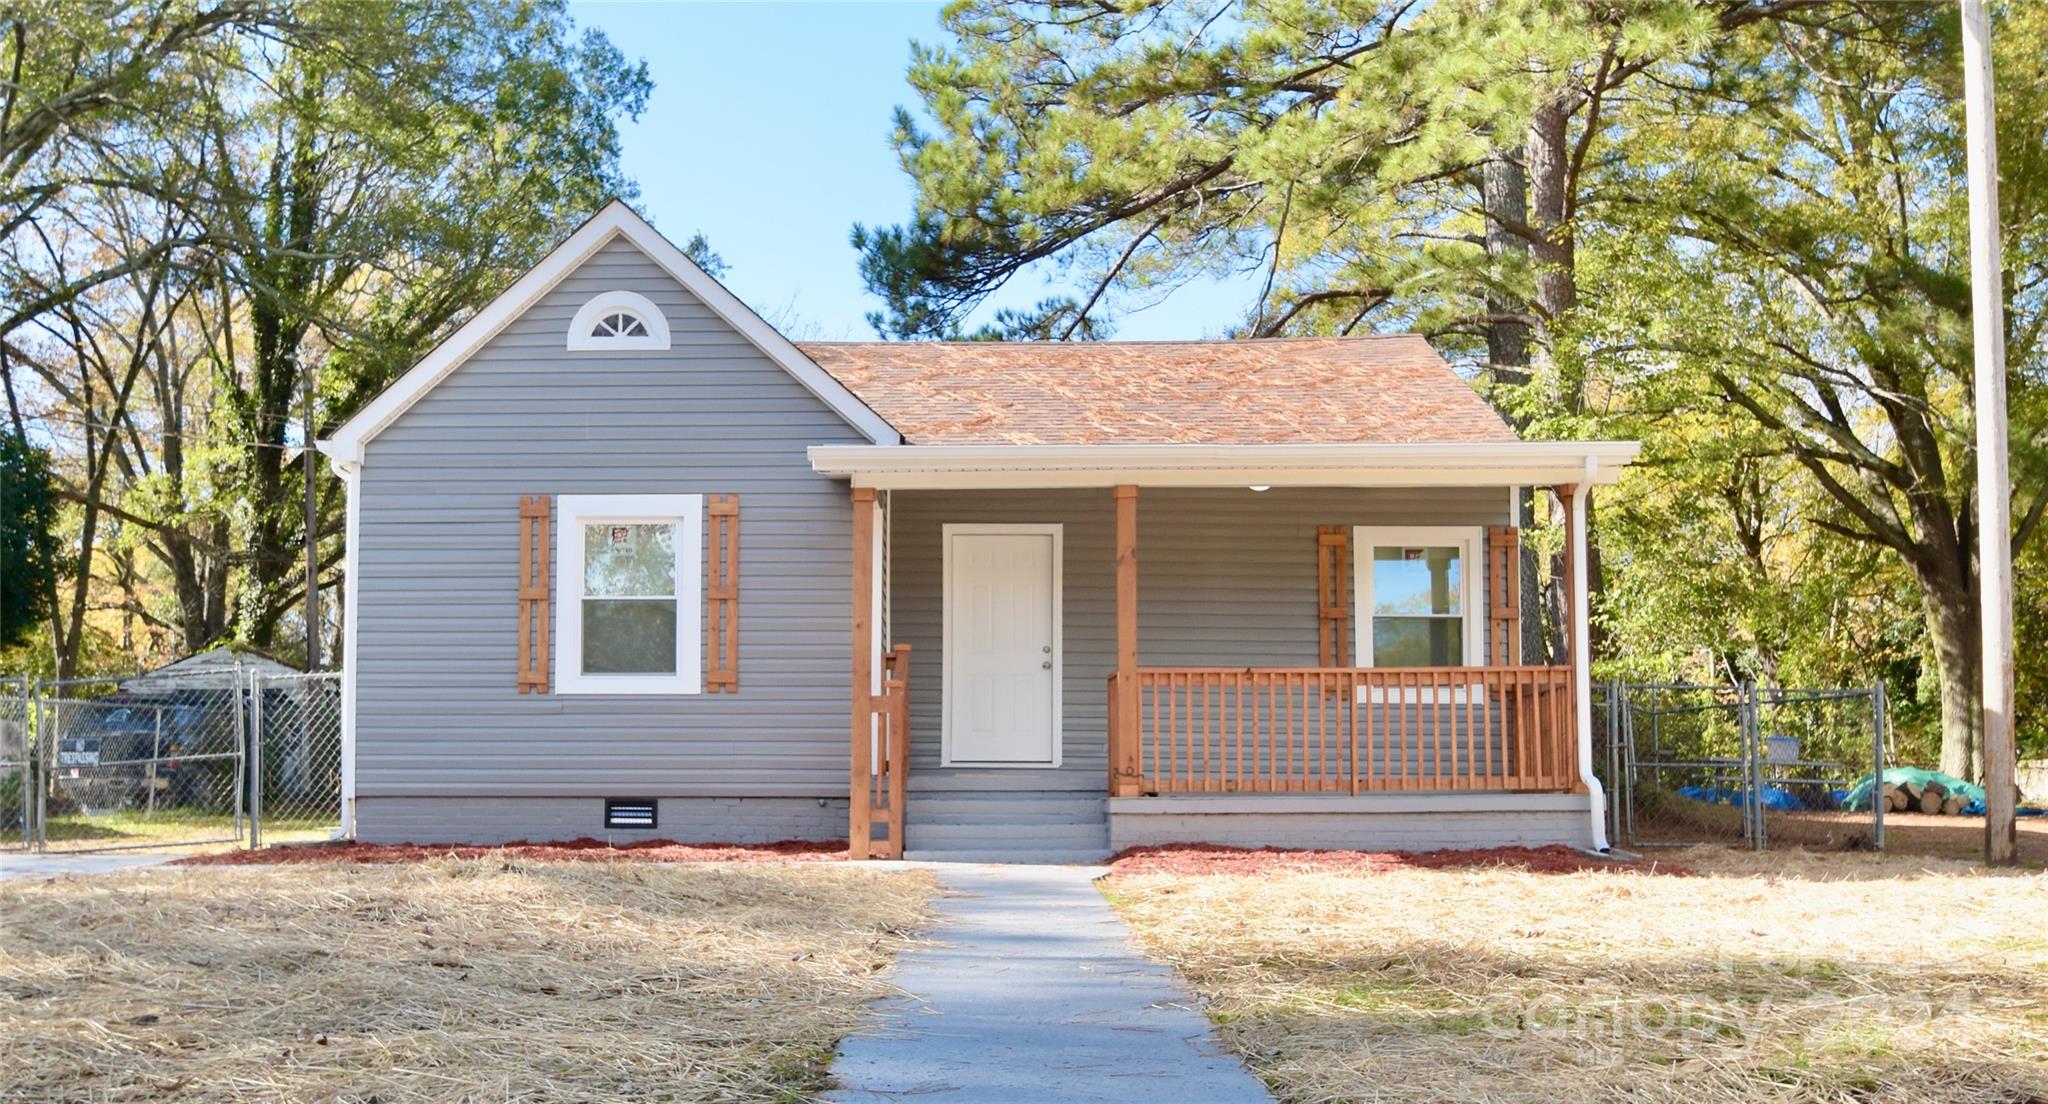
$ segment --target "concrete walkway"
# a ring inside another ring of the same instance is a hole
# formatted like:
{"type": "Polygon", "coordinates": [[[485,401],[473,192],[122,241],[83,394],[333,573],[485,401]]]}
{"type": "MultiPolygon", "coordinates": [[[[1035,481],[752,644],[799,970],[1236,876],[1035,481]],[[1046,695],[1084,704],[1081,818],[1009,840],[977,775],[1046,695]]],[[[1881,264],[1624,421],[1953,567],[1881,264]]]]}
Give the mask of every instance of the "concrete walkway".
{"type": "Polygon", "coordinates": [[[934,903],[940,923],[925,935],[935,943],[903,953],[890,980],[911,996],[880,1002],[880,1028],[846,1039],[831,1071],[840,1088],[825,1098],[847,1104],[968,1102],[1033,1104],[1148,1100],[1164,1104],[1268,1104],[1265,1088],[1209,1035],[1207,1019],[1170,969],[1139,956],[1125,928],[1092,883],[1100,867],[934,865],[949,894],[934,903]]]}
{"type": "Polygon", "coordinates": [[[67,875],[86,875],[103,874],[164,864],[181,857],[181,853],[114,853],[80,854],[52,853],[39,855],[30,853],[0,853],[0,881],[22,879],[50,878],[67,875]]]}

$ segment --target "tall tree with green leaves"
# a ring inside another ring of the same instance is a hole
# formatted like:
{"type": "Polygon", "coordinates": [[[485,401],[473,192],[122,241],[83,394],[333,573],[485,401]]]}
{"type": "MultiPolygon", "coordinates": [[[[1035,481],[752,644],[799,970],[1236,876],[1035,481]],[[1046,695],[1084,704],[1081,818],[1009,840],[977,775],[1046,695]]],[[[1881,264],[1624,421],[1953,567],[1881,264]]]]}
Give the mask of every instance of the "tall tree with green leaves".
{"type": "Polygon", "coordinates": [[[349,409],[408,365],[458,314],[481,303],[610,196],[631,191],[617,171],[616,117],[639,113],[648,88],[643,68],[628,63],[602,35],[575,36],[560,4],[300,3],[301,41],[253,53],[247,77],[227,74],[197,137],[211,144],[210,189],[223,200],[208,210],[208,223],[229,245],[221,277],[246,295],[245,346],[231,392],[245,449],[250,565],[240,604],[241,636],[269,646],[279,619],[301,599],[302,473],[284,467],[287,427],[315,358],[325,360],[339,407],[349,409]]]}
{"type": "Polygon", "coordinates": [[[1075,292],[1010,316],[1012,336],[1080,338],[1182,281],[1219,272],[1257,272],[1260,290],[1233,329],[1244,336],[1353,331],[1379,317],[1477,341],[1494,322],[1525,330],[1574,304],[1571,229],[1584,197],[1579,183],[1611,96],[1653,64],[1815,0],[1630,0],[1593,6],[1533,0],[1152,0],[1122,4],[957,0],[942,16],[950,43],[916,46],[907,76],[930,123],[899,109],[893,138],[917,192],[911,219],[890,228],[854,228],[864,279],[885,305],[871,320],[885,336],[914,337],[957,333],[969,313],[1019,272],[1048,266],[1076,282],[1075,292]]]}
{"type": "Polygon", "coordinates": [[[11,429],[0,430],[0,652],[20,644],[46,623],[63,566],[56,540],[58,505],[56,480],[48,453],[11,429]]]}
{"type": "MultiPolygon", "coordinates": [[[[1812,489],[1799,521],[1842,542],[1888,551],[1910,576],[1940,679],[1942,770],[1976,778],[1982,757],[1969,279],[1957,20],[1952,5],[1830,4],[1762,31],[1731,36],[1639,88],[1620,120],[1598,186],[1612,197],[1599,228],[1599,294],[1577,318],[1577,356],[1644,412],[1738,418],[1757,455],[1794,468],[1812,489]]],[[[2014,532],[2001,535],[2023,554],[2048,514],[2048,341],[2048,81],[2039,80],[2048,51],[2048,10],[2019,3],[2002,9],[1995,46],[2005,81],[1999,110],[2014,481],[2014,532]]]]}
{"type": "MultiPolygon", "coordinates": [[[[1572,360],[1550,356],[1551,334],[1578,306],[1576,230],[1599,200],[1583,185],[1616,96],[1664,58],[1686,56],[1713,38],[1806,6],[1811,0],[1634,0],[1594,5],[1528,0],[1284,0],[1010,4],[965,0],[946,9],[950,46],[918,48],[909,72],[931,126],[899,111],[894,138],[918,192],[912,219],[891,228],[853,230],[866,284],[885,304],[870,320],[885,337],[959,336],[974,309],[1020,272],[1049,268],[1079,284],[1075,293],[1002,314],[976,335],[1068,340],[1106,335],[1119,315],[1188,280],[1221,273],[1256,274],[1260,291],[1228,329],[1246,338],[1387,328],[1422,331],[1453,359],[1478,366],[1506,414],[1526,428],[1540,410],[1579,408],[1584,392],[1572,360]]],[[[1547,633],[1532,637],[1529,654],[1561,653],[1564,600],[1562,561],[1551,561],[1547,633]]]]}
{"type": "MultiPolygon", "coordinates": [[[[142,611],[175,623],[192,649],[225,635],[270,645],[303,594],[304,464],[288,464],[310,401],[316,433],[347,415],[610,197],[634,192],[618,168],[618,121],[641,110],[649,87],[644,66],[627,61],[601,34],[577,31],[559,0],[451,4],[432,0],[152,0],[108,9],[71,0],[35,0],[0,17],[0,70],[14,72],[0,126],[0,188],[22,204],[0,249],[0,335],[47,421],[68,435],[66,488],[89,517],[110,516],[157,559],[176,596],[175,608],[142,611]],[[137,368],[133,396],[98,379],[112,360],[137,368]],[[141,276],[156,278],[161,310],[139,310],[141,276]],[[81,405],[76,378],[94,378],[92,407],[81,405]]],[[[340,562],[340,489],[321,478],[315,534],[323,573],[340,562]]]]}
{"type": "MultiPolygon", "coordinates": [[[[1890,601],[1867,587],[1817,588],[1787,565],[1852,573],[1878,548],[1905,579],[1935,644],[1949,768],[1969,773],[1976,682],[1967,429],[1967,280],[1960,266],[1961,182],[1952,13],[1947,4],[1801,0],[1619,0],[1609,3],[1352,0],[1003,4],[962,0],[945,12],[951,43],[916,50],[909,74],[930,122],[899,112],[895,141],[918,191],[911,217],[895,227],[854,229],[865,280],[885,305],[871,320],[886,337],[957,336],[977,306],[1019,273],[1052,270],[1075,290],[996,320],[1000,336],[1083,339],[1180,281],[1220,272],[1259,272],[1261,292],[1229,329],[1236,336],[1413,328],[1477,371],[1485,391],[1532,436],[1628,433],[1648,440],[1656,467],[1687,493],[1655,507],[1727,510],[1709,543],[1743,582],[1754,621],[1697,622],[1701,646],[1753,664],[1818,670],[1856,618],[1776,620],[1771,612],[1890,601]]],[[[2001,123],[2014,322],[2016,455],[2036,451],[2040,213],[2042,6],[2000,8],[2001,123]]],[[[2020,542],[2039,525],[2038,478],[2018,462],[2020,542]]],[[[1624,582],[1636,615],[1677,594],[1624,582]]],[[[1690,600],[1711,601],[1715,583],[1698,563],[1690,600]]],[[[1889,641],[1872,666],[1911,649],[1913,630],[1889,641]]]]}

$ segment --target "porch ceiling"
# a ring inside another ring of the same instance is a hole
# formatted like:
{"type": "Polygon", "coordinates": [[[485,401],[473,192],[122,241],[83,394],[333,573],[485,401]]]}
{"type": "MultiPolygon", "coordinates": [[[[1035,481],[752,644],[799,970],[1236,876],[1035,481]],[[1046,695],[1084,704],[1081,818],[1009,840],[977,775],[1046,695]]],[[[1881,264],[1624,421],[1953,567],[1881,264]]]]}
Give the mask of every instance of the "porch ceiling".
{"type": "Polygon", "coordinates": [[[1632,441],[1490,442],[1234,445],[1181,444],[813,446],[807,451],[814,471],[876,489],[1035,488],[1135,486],[1510,486],[1614,483],[1641,448],[1632,441]]]}

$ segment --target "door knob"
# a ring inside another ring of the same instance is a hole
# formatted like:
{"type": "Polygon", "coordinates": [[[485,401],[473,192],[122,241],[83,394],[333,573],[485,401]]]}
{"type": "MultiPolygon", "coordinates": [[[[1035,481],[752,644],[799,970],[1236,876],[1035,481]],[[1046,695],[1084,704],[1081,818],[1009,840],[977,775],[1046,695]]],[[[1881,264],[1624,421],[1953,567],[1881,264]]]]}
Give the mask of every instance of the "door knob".
{"type": "Polygon", "coordinates": [[[1050,660],[1042,661],[1041,667],[1048,670],[1053,666],[1050,660]]]}
{"type": "Polygon", "coordinates": [[[1050,654],[1052,650],[1052,646],[1049,644],[1043,646],[1041,650],[1043,653],[1050,654]]]}

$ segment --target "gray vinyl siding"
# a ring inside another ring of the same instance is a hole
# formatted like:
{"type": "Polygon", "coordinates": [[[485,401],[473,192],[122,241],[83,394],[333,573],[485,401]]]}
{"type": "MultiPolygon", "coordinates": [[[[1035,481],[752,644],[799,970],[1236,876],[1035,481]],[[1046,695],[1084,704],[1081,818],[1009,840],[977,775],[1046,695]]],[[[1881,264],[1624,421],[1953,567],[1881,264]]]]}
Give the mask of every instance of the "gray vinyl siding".
{"type": "MultiPolygon", "coordinates": [[[[1319,525],[1492,525],[1508,523],[1507,488],[1336,489],[1146,488],[1138,496],[1139,656],[1142,666],[1313,666],[1318,662],[1315,533],[1319,525]]],[[[1114,670],[1114,508],[1110,490],[893,492],[890,498],[891,640],[911,645],[912,782],[939,769],[942,691],[942,525],[949,523],[1060,523],[1063,527],[1063,766],[1058,772],[1029,769],[974,771],[976,782],[990,789],[1041,789],[1054,774],[1078,786],[1103,787],[1106,773],[1106,677],[1114,670]]]]}
{"type": "Polygon", "coordinates": [[[356,668],[358,793],[375,796],[742,796],[845,797],[847,785],[849,510],[847,487],[812,473],[804,451],[809,444],[864,443],[862,436],[631,245],[615,240],[575,271],[370,442],[362,471],[356,668]],[[624,493],[738,494],[741,499],[740,691],[736,694],[656,696],[519,695],[515,690],[519,497],[624,493]],[[567,322],[588,297],[618,288],[646,295],[668,316],[673,347],[665,352],[566,352],[567,322]]]}

